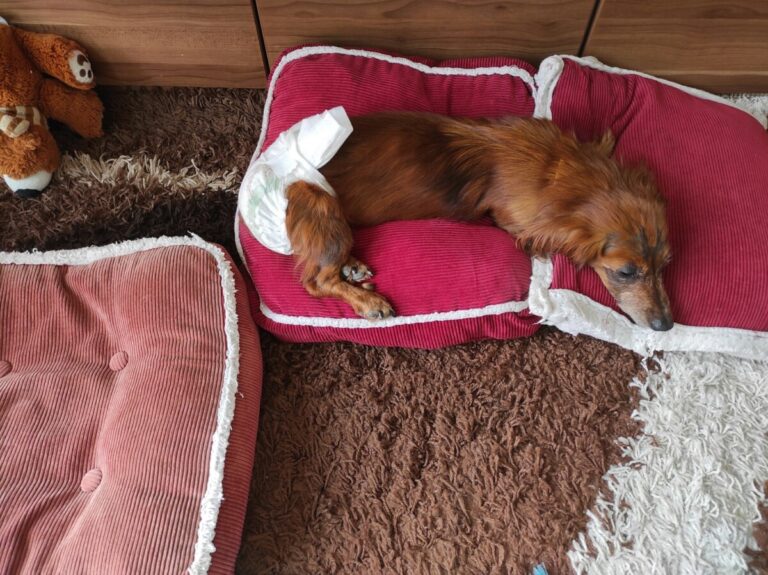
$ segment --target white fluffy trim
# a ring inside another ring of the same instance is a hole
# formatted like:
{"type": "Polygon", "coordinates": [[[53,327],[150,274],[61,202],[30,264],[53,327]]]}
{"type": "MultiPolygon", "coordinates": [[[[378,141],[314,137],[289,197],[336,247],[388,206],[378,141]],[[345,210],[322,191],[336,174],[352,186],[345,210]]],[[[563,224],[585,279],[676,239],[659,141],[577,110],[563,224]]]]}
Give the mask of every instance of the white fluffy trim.
{"type": "Polygon", "coordinates": [[[234,413],[238,384],[239,362],[239,332],[235,293],[235,280],[232,268],[222,249],[195,236],[187,237],[170,237],[148,238],[103,246],[69,250],[42,252],[0,252],[0,264],[33,265],[87,265],[101,260],[128,255],[154,249],[181,246],[193,246],[210,254],[216,264],[220,279],[224,312],[224,327],[227,349],[217,412],[217,423],[212,437],[208,480],[202,499],[193,560],[187,571],[192,575],[201,575],[208,572],[215,548],[213,544],[223,492],[224,465],[234,413]]]}
{"type": "Polygon", "coordinates": [[[492,304],[481,308],[463,309],[445,312],[436,312],[393,317],[373,322],[367,319],[359,318],[335,318],[294,316],[277,313],[261,302],[260,309],[264,316],[277,323],[300,326],[309,326],[318,328],[365,329],[386,328],[398,326],[471,319],[508,313],[518,313],[526,309],[529,305],[524,301],[513,301],[500,304],[492,304]]]}
{"type": "Polygon", "coordinates": [[[634,417],[644,424],[644,434],[639,437],[620,440],[628,463],[611,467],[605,478],[609,494],[599,498],[594,512],[589,514],[587,533],[574,542],[568,556],[576,573],[604,574],[695,575],[747,573],[745,547],[754,547],[753,524],[760,519],[759,506],[766,501],[760,487],[768,477],[768,363],[742,359],[720,354],[686,353],[667,353],[660,362],[661,371],[649,373],[645,383],[634,381],[642,397],[634,417]]]}
{"type": "Polygon", "coordinates": [[[638,326],[621,314],[575,291],[564,289],[550,289],[553,271],[551,260],[534,259],[528,302],[531,313],[542,318],[542,322],[574,335],[584,334],[620,345],[645,356],[655,351],[710,351],[728,353],[742,358],[768,359],[768,332],[761,332],[730,328],[696,327],[677,324],[669,331],[659,332],[638,326]]]}

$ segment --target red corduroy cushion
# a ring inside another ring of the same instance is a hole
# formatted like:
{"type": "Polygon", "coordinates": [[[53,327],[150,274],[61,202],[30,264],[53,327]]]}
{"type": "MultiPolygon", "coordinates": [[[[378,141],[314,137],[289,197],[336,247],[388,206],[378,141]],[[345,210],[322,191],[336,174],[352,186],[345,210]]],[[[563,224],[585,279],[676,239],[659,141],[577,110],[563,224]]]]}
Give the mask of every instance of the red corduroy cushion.
{"type": "Polygon", "coordinates": [[[156,575],[189,573],[232,574],[234,569],[244,523],[257,434],[262,375],[259,335],[249,313],[245,283],[228,256],[218,247],[190,237],[148,239],[62,252],[0,253],[0,442],[0,573],[135,574],[156,575]]]}
{"type": "MultiPolygon", "coordinates": [[[[508,235],[493,226],[440,220],[394,222],[355,231],[355,255],[374,270],[376,289],[391,301],[399,317],[376,324],[357,317],[347,304],[331,298],[316,299],[304,291],[293,258],[269,251],[256,241],[243,223],[237,223],[241,250],[253,281],[252,306],[257,324],[289,341],[323,341],[346,340],[367,344],[433,348],[483,338],[510,338],[531,335],[537,328],[536,319],[526,312],[531,262],[508,235]]],[[[487,58],[439,62],[408,60],[374,52],[325,47],[307,47],[284,54],[271,79],[260,145],[255,157],[287,129],[301,119],[342,104],[351,117],[383,110],[428,111],[446,115],[471,117],[530,116],[534,112],[531,65],[511,58],[487,58]]]]}
{"type": "MultiPolygon", "coordinates": [[[[668,202],[667,215],[673,259],[664,276],[675,322],[688,326],[737,328],[768,332],[768,155],[768,135],[761,123],[747,113],[702,93],[696,93],[642,75],[594,68],[597,64],[564,59],[562,71],[553,88],[549,109],[552,119],[564,129],[573,130],[581,140],[594,139],[610,128],[617,137],[616,156],[629,163],[644,162],[653,170],[662,193],[668,202]]],[[[573,290],[616,310],[615,302],[592,269],[577,270],[566,257],[554,256],[551,290],[573,290]]],[[[546,98],[547,88],[539,75],[541,98],[546,98]]],[[[558,65],[558,58],[541,66],[558,65]]]]}

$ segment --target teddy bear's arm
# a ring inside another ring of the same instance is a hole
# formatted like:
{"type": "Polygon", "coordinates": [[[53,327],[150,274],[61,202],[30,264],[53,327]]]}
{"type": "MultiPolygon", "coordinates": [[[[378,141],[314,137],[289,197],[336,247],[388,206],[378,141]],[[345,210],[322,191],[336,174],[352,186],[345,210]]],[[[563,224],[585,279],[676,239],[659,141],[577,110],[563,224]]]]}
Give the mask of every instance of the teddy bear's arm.
{"type": "Polygon", "coordinates": [[[62,122],[80,135],[87,138],[94,138],[102,135],[102,125],[103,105],[95,92],[75,90],[49,78],[45,78],[43,82],[40,93],[41,99],[41,110],[47,117],[62,122]]]}
{"type": "Polygon", "coordinates": [[[38,33],[16,28],[16,37],[27,55],[38,68],[47,74],[79,90],[86,90],[94,87],[94,78],[90,62],[81,46],[74,41],[54,34],[38,33]]]}

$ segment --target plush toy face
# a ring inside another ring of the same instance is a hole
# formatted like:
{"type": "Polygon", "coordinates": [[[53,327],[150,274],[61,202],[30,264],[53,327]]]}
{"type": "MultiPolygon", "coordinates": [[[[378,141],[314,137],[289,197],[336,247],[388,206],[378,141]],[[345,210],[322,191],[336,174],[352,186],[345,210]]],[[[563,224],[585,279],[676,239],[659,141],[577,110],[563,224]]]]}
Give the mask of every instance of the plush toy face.
{"type": "Polygon", "coordinates": [[[9,188],[20,196],[31,197],[40,193],[48,184],[59,163],[59,149],[48,129],[46,118],[56,119],[84,137],[100,137],[103,108],[98,96],[91,89],[95,86],[93,71],[84,50],[75,42],[57,35],[35,33],[11,27],[0,17],[0,174],[9,188]]]}

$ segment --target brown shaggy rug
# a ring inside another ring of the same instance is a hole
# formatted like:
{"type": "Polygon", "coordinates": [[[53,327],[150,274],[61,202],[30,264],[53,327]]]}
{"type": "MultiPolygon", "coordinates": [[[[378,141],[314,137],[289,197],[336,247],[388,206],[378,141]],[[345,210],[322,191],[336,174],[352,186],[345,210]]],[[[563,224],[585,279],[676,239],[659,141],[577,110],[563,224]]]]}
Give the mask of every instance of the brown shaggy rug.
{"type": "MultiPolygon", "coordinates": [[[[569,572],[566,550],[586,525],[586,515],[602,486],[601,477],[621,457],[615,439],[639,432],[631,416],[638,399],[628,385],[642,370],[636,355],[606,343],[545,329],[528,340],[480,342],[436,351],[373,348],[342,343],[301,345],[283,343],[263,333],[265,372],[260,431],[238,573],[529,573],[534,565],[543,562],[551,575],[569,572]]],[[[53,184],[39,200],[19,200],[6,191],[0,192],[0,250],[72,248],[146,236],[195,233],[234,252],[233,219],[239,182],[258,138],[263,92],[242,90],[104,89],[107,137],[87,143],[60,129],[55,131],[67,154],[53,184]]]]}

